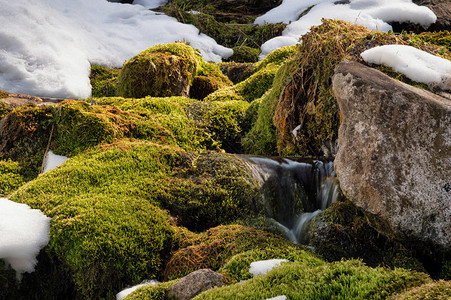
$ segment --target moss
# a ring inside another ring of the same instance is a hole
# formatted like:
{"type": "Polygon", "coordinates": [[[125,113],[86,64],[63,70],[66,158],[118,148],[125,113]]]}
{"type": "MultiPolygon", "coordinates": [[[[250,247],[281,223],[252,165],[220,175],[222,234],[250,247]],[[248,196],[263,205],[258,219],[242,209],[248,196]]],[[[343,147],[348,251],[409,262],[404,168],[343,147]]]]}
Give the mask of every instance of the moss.
{"type": "Polygon", "coordinates": [[[242,142],[245,153],[261,155],[277,155],[276,140],[276,130],[273,121],[274,113],[278,102],[279,96],[287,81],[289,70],[293,63],[293,60],[289,60],[279,68],[275,76],[273,83],[272,88],[261,97],[261,99],[253,100],[258,102],[258,116],[250,131],[246,135],[242,142]]]}
{"type": "Polygon", "coordinates": [[[2,119],[3,123],[0,132],[0,137],[2,141],[0,148],[0,160],[10,160],[18,162],[21,169],[24,180],[29,180],[36,177],[40,170],[44,154],[50,135],[52,124],[52,107],[46,106],[38,106],[30,104],[16,109],[11,112],[2,119]]]}
{"type": "Polygon", "coordinates": [[[233,47],[233,55],[226,60],[239,63],[244,63],[249,62],[254,63],[258,61],[259,55],[261,51],[259,50],[261,49],[254,48],[247,46],[236,46],[238,47],[233,47]]]}
{"type": "Polygon", "coordinates": [[[193,79],[196,74],[200,57],[193,48],[184,43],[173,43],[156,45],[140,53],[124,63],[124,65],[119,75],[118,82],[117,94],[124,97],[144,97],[149,95],[158,97],[188,95],[189,91],[189,87],[192,83],[193,79]]]}
{"type": "Polygon", "coordinates": [[[217,64],[206,62],[199,58],[199,66],[196,77],[195,76],[190,90],[190,97],[192,98],[201,100],[213,92],[219,89],[227,87],[232,85],[232,83],[228,77],[224,75],[217,64]]]}
{"type": "Polygon", "coordinates": [[[441,31],[439,32],[424,32],[418,35],[414,36],[414,38],[412,38],[412,43],[416,42],[418,40],[432,44],[446,47],[447,51],[451,51],[451,32],[449,31],[441,31]]]}
{"type": "Polygon", "coordinates": [[[256,16],[262,13],[263,9],[254,9],[257,7],[270,7],[277,6],[276,1],[261,1],[239,2],[241,3],[222,1],[194,1],[179,0],[171,2],[159,9],[168,15],[175,17],[180,22],[191,24],[199,28],[200,32],[210,36],[214,36],[217,43],[232,48],[236,46],[246,46],[254,48],[259,48],[266,41],[281,34],[287,25],[281,23],[275,24],[267,24],[260,26],[253,24],[256,16]],[[191,13],[195,11],[200,13],[191,13]],[[262,12],[257,14],[255,12],[262,12]]]}
{"type": "Polygon", "coordinates": [[[122,141],[112,144],[104,144],[73,157],[60,167],[44,174],[23,186],[10,198],[41,210],[52,219],[49,243],[46,252],[60,261],[69,269],[78,292],[83,298],[94,299],[109,297],[127,284],[138,283],[146,278],[155,278],[161,275],[171,250],[177,244],[173,221],[194,230],[201,230],[223,223],[229,223],[253,214],[258,205],[257,183],[251,178],[246,164],[233,156],[217,153],[198,154],[185,152],[178,149],[142,141],[122,141]]]}
{"type": "Polygon", "coordinates": [[[230,153],[242,153],[241,140],[249,129],[252,121],[247,113],[250,104],[245,101],[216,101],[214,102],[202,102],[191,105],[188,110],[202,128],[217,142],[219,147],[230,153]]]}
{"type": "Polygon", "coordinates": [[[206,101],[216,101],[239,100],[243,100],[249,102],[261,97],[267,90],[271,88],[275,74],[278,69],[278,65],[271,65],[253,74],[245,80],[231,87],[219,90],[211,94],[203,100],[206,101]]]}
{"type": "Polygon", "coordinates": [[[90,82],[92,87],[92,97],[111,97],[116,96],[117,83],[117,79],[120,69],[110,68],[105,67],[98,65],[92,65],[91,68],[90,78],[90,82]]]}
{"type": "MultiPolygon", "coordinates": [[[[2,103],[0,103],[0,119],[1,119],[5,116],[11,111],[7,106],[2,103]]],[[[1,94],[0,97],[1,99],[1,94]]]]}
{"type": "Polygon", "coordinates": [[[451,281],[440,280],[436,282],[431,283],[427,283],[418,287],[409,290],[401,294],[392,297],[389,299],[396,300],[420,300],[418,299],[427,300],[443,300],[451,298],[451,281]]]}
{"type": "Polygon", "coordinates": [[[10,94],[2,90],[0,90],[0,99],[5,98],[7,98],[9,95],[10,94]]]}
{"type": "Polygon", "coordinates": [[[304,247],[292,244],[288,245],[284,242],[279,244],[263,247],[242,252],[230,258],[224,266],[218,272],[228,275],[236,281],[246,280],[251,278],[252,276],[249,272],[250,264],[255,261],[273,259],[285,259],[292,262],[299,262],[305,264],[305,267],[314,267],[326,264],[320,257],[306,250],[304,247]]]}
{"type": "MultiPolygon", "coordinates": [[[[239,225],[231,225],[212,228],[207,231],[188,238],[181,239],[180,249],[173,254],[165,269],[165,279],[169,279],[178,278],[186,275],[193,271],[204,268],[210,268],[222,272],[237,279],[235,270],[238,268],[235,263],[223,265],[227,262],[234,256],[246,251],[253,250],[257,253],[268,251],[268,256],[275,252],[271,249],[278,249],[279,253],[283,252],[288,255],[288,252],[293,251],[292,257],[303,253],[307,256],[302,247],[296,246],[290,242],[275,235],[256,229],[239,225]]],[[[238,262],[244,260],[239,257],[232,260],[238,262]]],[[[313,260],[314,255],[309,254],[313,260]]],[[[242,254],[247,258],[248,254],[242,254]]]]}
{"type": "Polygon", "coordinates": [[[255,64],[251,63],[240,63],[230,62],[227,62],[223,63],[219,63],[217,64],[223,73],[235,84],[239,83],[239,82],[243,81],[252,75],[255,71],[255,64]]]}
{"type": "Polygon", "coordinates": [[[402,269],[389,270],[381,268],[369,268],[359,261],[350,260],[312,267],[308,267],[302,262],[285,263],[266,274],[257,277],[244,282],[221,288],[212,289],[199,295],[193,299],[234,299],[238,298],[253,299],[265,299],[285,294],[290,299],[384,299],[388,296],[420,284],[431,281],[426,274],[409,271],[402,269]]]}
{"type": "Polygon", "coordinates": [[[256,70],[260,70],[271,64],[280,65],[295,55],[299,47],[299,45],[293,45],[291,46],[287,46],[279,48],[273,51],[266,56],[263,60],[259,61],[256,65],[256,70]]]}
{"type": "Polygon", "coordinates": [[[173,280],[171,281],[165,282],[157,284],[147,285],[139,288],[135,291],[124,298],[124,300],[163,300],[167,299],[167,289],[179,281],[177,280],[173,280]]]}
{"type": "Polygon", "coordinates": [[[19,163],[14,161],[8,160],[7,161],[3,160],[4,161],[0,161],[0,196],[4,197],[18,188],[26,182],[23,176],[23,171],[19,163]]]}

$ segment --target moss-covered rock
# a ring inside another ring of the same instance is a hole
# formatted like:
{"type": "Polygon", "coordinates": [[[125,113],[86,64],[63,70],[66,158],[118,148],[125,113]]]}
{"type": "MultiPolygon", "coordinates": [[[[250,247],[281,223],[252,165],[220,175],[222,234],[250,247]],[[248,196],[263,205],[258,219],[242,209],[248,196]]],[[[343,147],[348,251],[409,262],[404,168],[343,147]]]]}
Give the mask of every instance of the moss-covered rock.
{"type": "Polygon", "coordinates": [[[171,44],[162,44],[156,45],[142,52],[125,62],[118,79],[117,95],[125,97],[144,97],[149,95],[158,97],[173,96],[189,96],[189,88],[197,71],[199,56],[194,49],[184,43],[173,43],[171,44]]]}
{"type": "Polygon", "coordinates": [[[233,86],[226,88],[218,90],[210,95],[203,100],[206,101],[217,101],[238,100],[242,100],[250,102],[261,97],[267,90],[271,88],[275,74],[280,66],[275,65],[271,65],[256,72],[249,77],[243,81],[233,86]]]}
{"type": "Polygon", "coordinates": [[[192,153],[143,141],[132,142],[124,140],[113,144],[104,144],[71,158],[62,166],[44,174],[20,188],[11,199],[41,210],[52,219],[49,244],[46,249],[49,256],[56,257],[71,274],[79,295],[84,298],[95,299],[109,297],[127,284],[137,283],[146,278],[154,278],[161,275],[171,250],[176,244],[174,221],[193,230],[203,230],[209,227],[244,219],[258,212],[258,182],[252,179],[246,164],[236,157],[219,153],[192,153]]]}
{"type": "Polygon", "coordinates": [[[369,268],[359,261],[350,260],[310,267],[303,262],[293,262],[285,263],[266,274],[258,276],[243,283],[239,283],[225,287],[213,289],[199,295],[193,299],[233,299],[237,298],[248,299],[265,299],[277,296],[284,295],[291,299],[382,299],[411,287],[431,281],[426,274],[400,269],[391,270],[380,268],[369,268]]]}
{"type": "Polygon", "coordinates": [[[252,75],[255,71],[255,64],[251,63],[241,63],[229,62],[225,62],[223,63],[218,63],[218,65],[223,73],[224,74],[234,83],[232,84],[236,84],[246,79],[252,75]]]}
{"type": "Polygon", "coordinates": [[[90,82],[92,87],[92,97],[112,97],[117,95],[117,79],[120,69],[113,68],[109,68],[98,65],[92,65],[91,68],[90,78],[90,82]]]}
{"type": "Polygon", "coordinates": [[[389,299],[396,300],[421,300],[419,299],[428,300],[445,300],[451,298],[451,281],[440,280],[436,282],[431,283],[427,283],[418,287],[409,290],[401,294],[392,297],[389,299]]]}
{"type": "MultiPolygon", "coordinates": [[[[165,279],[172,279],[181,277],[186,275],[193,271],[204,268],[210,268],[224,273],[234,280],[239,280],[236,276],[237,269],[236,264],[229,265],[225,263],[234,256],[246,251],[252,250],[266,252],[268,257],[274,252],[272,249],[283,249],[278,252],[282,252],[287,253],[293,250],[293,256],[299,252],[304,251],[302,247],[293,245],[292,243],[282,238],[266,232],[248,227],[237,225],[231,225],[229,226],[220,226],[212,228],[205,232],[192,236],[185,237],[181,239],[180,249],[175,252],[172,256],[166,267],[164,274],[165,279]]],[[[307,254],[313,257],[315,255],[307,254]]]]}
{"type": "Polygon", "coordinates": [[[238,46],[232,48],[234,52],[232,56],[228,58],[228,61],[239,63],[254,63],[258,61],[260,53],[260,49],[254,48],[247,46],[238,46]]]}
{"type": "Polygon", "coordinates": [[[25,183],[25,180],[23,175],[23,171],[21,167],[18,162],[13,161],[9,160],[0,160],[0,197],[3,197],[7,195],[12,192],[25,183]]]}
{"type": "Polygon", "coordinates": [[[213,63],[203,61],[202,59],[199,59],[199,67],[193,81],[192,85],[190,89],[190,97],[196,99],[201,100],[216,90],[230,86],[233,84],[227,76],[223,74],[218,65],[213,63]]]}

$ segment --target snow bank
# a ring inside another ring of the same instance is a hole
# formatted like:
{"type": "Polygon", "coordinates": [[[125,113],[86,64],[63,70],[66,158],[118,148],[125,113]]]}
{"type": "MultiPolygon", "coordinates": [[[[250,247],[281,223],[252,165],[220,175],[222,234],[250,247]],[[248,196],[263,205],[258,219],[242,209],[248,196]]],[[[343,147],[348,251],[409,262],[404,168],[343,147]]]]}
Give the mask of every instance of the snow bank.
{"type": "Polygon", "coordinates": [[[409,78],[414,81],[424,83],[428,85],[432,88],[439,87],[443,90],[451,90],[451,61],[439,57],[420,50],[411,46],[399,45],[387,45],[383,46],[380,46],[364,51],[361,55],[365,62],[372,64],[382,64],[390,67],[394,70],[400,73],[404,73],[409,78]]]}
{"type": "Polygon", "coordinates": [[[28,206],[24,204],[19,204],[4,198],[0,198],[0,258],[6,261],[17,273],[19,277],[24,272],[33,272],[37,261],[36,257],[40,251],[49,241],[50,219],[38,210],[32,209],[28,206]]]}
{"type": "Polygon", "coordinates": [[[272,259],[268,260],[265,260],[252,262],[250,265],[249,273],[251,273],[254,277],[260,275],[266,274],[267,273],[273,268],[278,266],[283,262],[288,262],[288,260],[284,259],[272,259]]]}
{"type": "Polygon", "coordinates": [[[144,282],[140,284],[123,290],[117,294],[116,295],[116,300],[120,300],[124,298],[139,288],[143,286],[154,284],[158,284],[159,282],[156,280],[152,280],[148,281],[144,281],[144,282]]]}
{"type": "Polygon", "coordinates": [[[436,22],[436,16],[430,9],[424,6],[419,6],[415,4],[410,0],[352,0],[347,4],[335,4],[336,0],[309,0],[305,1],[285,0],[281,5],[271,10],[264,15],[256,19],[257,24],[281,22],[290,23],[283,32],[282,37],[277,37],[268,41],[262,45],[261,59],[281,45],[292,45],[297,43],[300,37],[308,32],[312,26],[321,25],[321,18],[338,19],[362,25],[372,30],[385,31],[393,30],[389,22],[409,22],[419,24],[425,28],[436,22]],[[299,15],[311,6],[314,6],[305,15],[298,19],[299,15]]]}
{"type": "Polygon", "coordinates": [[[166,0],[134,0],[133,3],[135,5],[141,5],[145,7],[145,8],[152,9],[165,5],[168,1],[166,0]]]}
{"type": "Polygon", "coordinates": [[[218,61],[233,54],[232,50],[219,45],[211,38],[199,32],[194,26],[179,23],[176,19],[146,9],[162,1],[138,1],[142,5],[132,5],[108,2],[104,0],[23,0],[19,1],[2,1],[0,12],[0,88],[12,92],[17,92],[46,97],[75,98],[90,97],[91,89],[89,80],[90,62],[110,66],[121,66],[124,61],[153,45],[160,43],[169,43],[181,40],[189,42],[194,48],[198,48],[205,59],[211,61],[218,61]]]}
{"type": "Polygon", "coordinates": [[[54,154],[53,151],[49,150],[44,160],[44,164],[43,173],[44,173],[51,170],[64,163],[69,157],[58,155],[54,154]]]}

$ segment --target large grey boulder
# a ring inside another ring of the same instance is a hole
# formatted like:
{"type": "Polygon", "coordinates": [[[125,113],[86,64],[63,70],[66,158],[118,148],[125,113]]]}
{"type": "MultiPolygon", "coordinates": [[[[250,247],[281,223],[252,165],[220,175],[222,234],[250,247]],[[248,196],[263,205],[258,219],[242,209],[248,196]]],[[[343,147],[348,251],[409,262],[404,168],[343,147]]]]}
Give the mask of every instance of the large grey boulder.
{"type": "Polygon", "coordinates": [[[216,286],[220,286],[224,285],[224,280],[223,275],[215,272],[210,269],[202,269],[191,273],[181,279],[175,284],[171,286],[168,290],[168,298],[178,300],[188,300],[193,298],[197,295],[203,292],[216,286]]]}
{"type": "Polygon", "coordinates": [[[393,233],[407,241],[420,241],[437,246],[441,249],[447,251],[451,250],[451,101],[426,91],[405,84],[393,79],[378,71],[358,63],[344,61],[337,66],[333,80],[333,90],[337,99],[342,117],[338,140],[339,149],[335,161],[335,169],[345,196],[368,213],[375,215],[386,221],[393,233]]]}

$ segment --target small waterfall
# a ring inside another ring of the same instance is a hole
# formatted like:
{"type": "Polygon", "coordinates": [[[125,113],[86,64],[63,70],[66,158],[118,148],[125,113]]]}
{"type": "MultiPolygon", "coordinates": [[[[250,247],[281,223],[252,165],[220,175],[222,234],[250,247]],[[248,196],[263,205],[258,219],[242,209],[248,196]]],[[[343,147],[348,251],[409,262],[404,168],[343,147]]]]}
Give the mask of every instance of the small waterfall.
{"type": "Polygon", "coordinates": [[[265,208],[265,213],[269,220],[273,221],[277,228],[287,236],[292,242],[303,244],[308,243],[308,238],[307,234],[313,218],[317,216],[320,212],[328,207],[339,197],[338,184],[333,167],[333,161],[308,160],[280,158],[244,157],[252,169],[253,175],[261,180],[263,192],[263,201],[265,208]]]}

